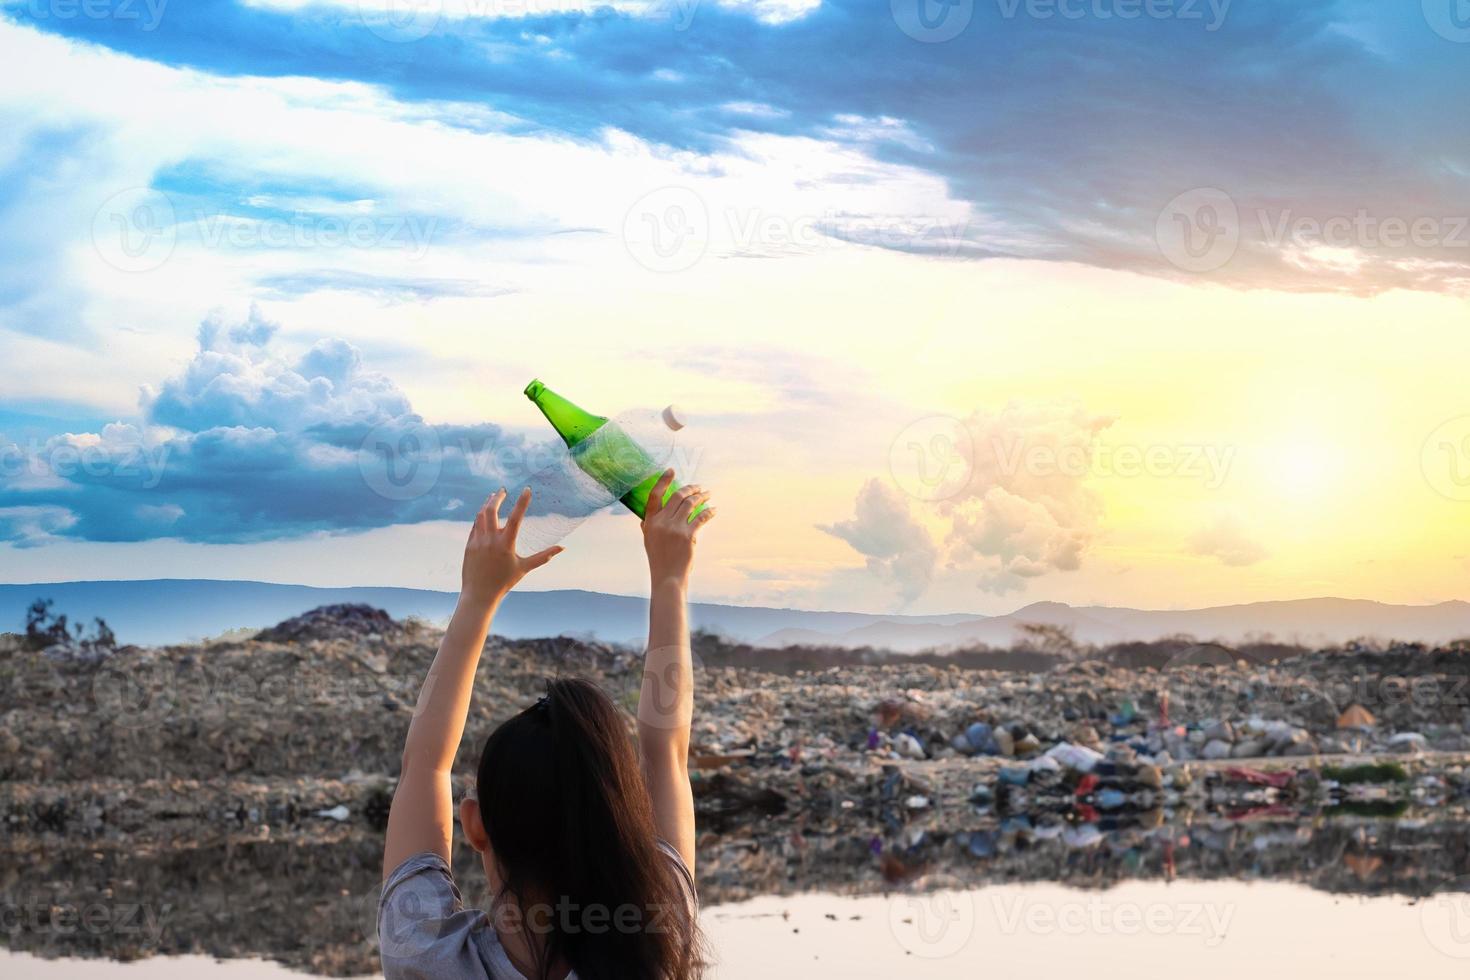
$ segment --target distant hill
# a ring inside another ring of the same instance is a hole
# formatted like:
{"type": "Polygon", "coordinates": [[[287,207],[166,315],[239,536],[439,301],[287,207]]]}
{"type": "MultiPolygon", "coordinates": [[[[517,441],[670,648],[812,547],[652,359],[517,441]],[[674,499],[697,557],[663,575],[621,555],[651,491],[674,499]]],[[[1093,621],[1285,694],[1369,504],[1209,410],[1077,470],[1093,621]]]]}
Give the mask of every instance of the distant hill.
{"type": "MultiPolygon", "coordinates": [[[[364,603],[384,609],[397,618],[416,616],[441,624],[451,615],[458,595],[454,593],[403,588],[371,587],[326,588],[243,581],[165,579],[0,585],[0,632],[23,629],[25,608],[37,598],[52,598],[56,609],[75,621],[103,617],[124,643],[161,644],[206,638],[236,628],[265,628],[316,606],[339,603],[364,603]]],[[[647,601],[643,598],[576,590],[516,591],[504,602],[494,626],[498,634],[517,638],[575,634],[622,642],[647,635],[647,601]]],[[[963,615],[893,616],[693,603],[690,612],[692,625],[750,643],[779,630],[801,626],[827,638],[879,622],[915,625],[959,623],[971,618],[963,615]]]]}
{"type": "Polygon", "coordinates": [[[1263,602],[1186,610],[1159,611],[1097,606],[1075,607],[1053,602],[1035,603],[1007,615],[975,618],[948,624],[910,624],[891,619],[859,626],[820,640],[807,628],[783,631],[762,638],[762,645],[824,642],[849,647],[870,646],[908,652],[926,649],[962,647],[979,643],[1002,647],[1014,643],[1021,624],[1045,624],[1066,627],[1079,642],[1101,644],[1129,641],[1151,641],[1180,633],[1233,644],[1266,634],[1280,641],[1309,645],[1339,643],[1366,637],[1412,641],[1441,642],[1470,637],[1470,602],[1452,601],[1426,606],[1395,605],[1366,600],[1325,598],[1263,602]]]}
{"type": "MultiPolygon", "coordinates": [[[[1439,642],[1470,637],[1470,602],[1454,601],[1425,606],[1396,605],[1363,600],[1321,598],[1166,611],[1039,602],[1002,616],[951,614],[927,616],[883,615],[696,603],[691,606],[692,625],[761,646],[818,645],[883,648],[902,652],[985,644],[1001,648],[1014,644],[1021,624],[1037,623],[1068,627],[1079,642],[1103,644],[1130,640],[1147,641],[1181,633],[1232,643],[1263,634],[1304,644],[1337,643],[1361,637],[1439,642]]],[[[161,644],[214,636],[234,628],[264,628],[319,605],[355,602],[381,607],[397,618],[416,616],[438,623],[448,619],[457,598],[453,592],[381,587],[321,588],[287,584],[210,580],[144,580],[0,585],[0,632],[22,630],[25,609],[34,598],[49,598],[74,620],[104,617],[124,643],[161,644]]],[[[575,590],[512,593],[496,621],[495,632],[512,637],[589,635],[612,641],[634,640],[646,634],[647,602],[642,598],[575,590]]]]}

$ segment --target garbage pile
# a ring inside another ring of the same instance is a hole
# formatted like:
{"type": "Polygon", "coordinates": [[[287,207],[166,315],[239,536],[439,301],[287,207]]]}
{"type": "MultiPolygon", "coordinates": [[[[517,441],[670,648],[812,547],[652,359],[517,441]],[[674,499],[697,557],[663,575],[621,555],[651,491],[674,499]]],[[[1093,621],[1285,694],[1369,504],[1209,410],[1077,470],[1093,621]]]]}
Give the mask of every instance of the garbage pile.
{"type": "MultiPolygon", "coordinates": [[[[879,892],[941,879],[945,888],[1031,880],[1100,888],[1132,877],[1275,878],[1338,892],[1424,894],[1470,870],[1470,650],[1405,647],[1319,651],[1271,661],[1215,653],[1203,663],[1185,643],[1167,661],[1084,659],[1000,671],[920,659],[777,668],[702,636],[696,644],[696,718],[690,762],[700,829],[699,885],[706,904],[790,891],[879,892]]],[[[356,975],[377,968],[371,937],[382,828],[418,690],[440,635],[363,606],[316,609],[251,638],[168,648],[124,648],[93,662],[0,646],[0,903],[152,900],[189,890],[159,933],[79,933],[58,948],[54,934],[17,932],[11,948],[128,958],[181,952],[270,957],[321,975],[356,975]]],[[[489,640],[456,768],[466,786],[483,740],[497,723],[535,700],[550,675],[588,676],[631,712],[642,684],[641,651],[569,637],[520,640],[489,640]]],[[[468,848],[457,849],[465,880],[477,880],[468,848]]]]}
{"type": "Polygon", "coordinates": [[[255,639],[262,642],[292,643],[310,640],[332,640],[375,639],[404,632],[407,626],[392,618],[386,611],[364,604],[334,604],[315,608],[299,616],[288,619],[257,634],[255,639]]]}

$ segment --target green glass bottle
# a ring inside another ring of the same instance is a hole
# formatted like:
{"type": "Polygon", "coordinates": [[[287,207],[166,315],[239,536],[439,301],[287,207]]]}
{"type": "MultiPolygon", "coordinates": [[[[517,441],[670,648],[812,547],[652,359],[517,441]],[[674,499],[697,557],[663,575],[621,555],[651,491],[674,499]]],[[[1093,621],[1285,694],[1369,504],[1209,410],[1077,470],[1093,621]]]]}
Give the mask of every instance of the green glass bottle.
{"type": "MultiPolygon", "coordinates": [[[[615,423],[609,427],[607,417],[592,414],[547,388],[540,380],[533,380],[524,390],[568,446],[578,466],[601,484],[619,495],[621,502],[642,520],[645,514],[648,498],[666,464],[661,464],[615,423]]],[[[665,500],[681,485],[676,479],[670,487],[665,500]]]]}

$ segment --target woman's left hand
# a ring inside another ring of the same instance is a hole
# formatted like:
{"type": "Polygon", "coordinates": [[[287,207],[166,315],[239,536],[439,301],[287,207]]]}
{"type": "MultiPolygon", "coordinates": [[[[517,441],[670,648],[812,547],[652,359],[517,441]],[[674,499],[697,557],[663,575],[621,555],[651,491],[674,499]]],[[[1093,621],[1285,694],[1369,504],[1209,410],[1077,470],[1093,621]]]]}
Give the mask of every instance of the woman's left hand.
{"type": "Polygon", "coordinates": [[[530,571],[547,563],[564,549],[555,545],[528,557],[517,556],[515,548],[517,535],[531,500],[531,491],[528,487],[522,491],[505,523],[501,525],[499,513],[507,494],[503,487],[488,499],[475,518],[465,550],[462,569],[462,599],[489,605],[499,601],[530,571]]]}

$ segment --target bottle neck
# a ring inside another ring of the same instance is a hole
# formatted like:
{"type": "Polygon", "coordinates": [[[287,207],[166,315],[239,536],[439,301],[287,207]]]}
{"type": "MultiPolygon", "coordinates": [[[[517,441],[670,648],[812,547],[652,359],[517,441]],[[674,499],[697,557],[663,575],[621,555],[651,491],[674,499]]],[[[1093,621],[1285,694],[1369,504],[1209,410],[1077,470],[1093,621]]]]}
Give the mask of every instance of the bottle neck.
{"type": "Polygon", "coordinates": [[[574,446],[589,436],[608,421],[606,417],[594,415],[540,384],[534,391],[528,390],[528,395],[569,446],[574,446]]]}

